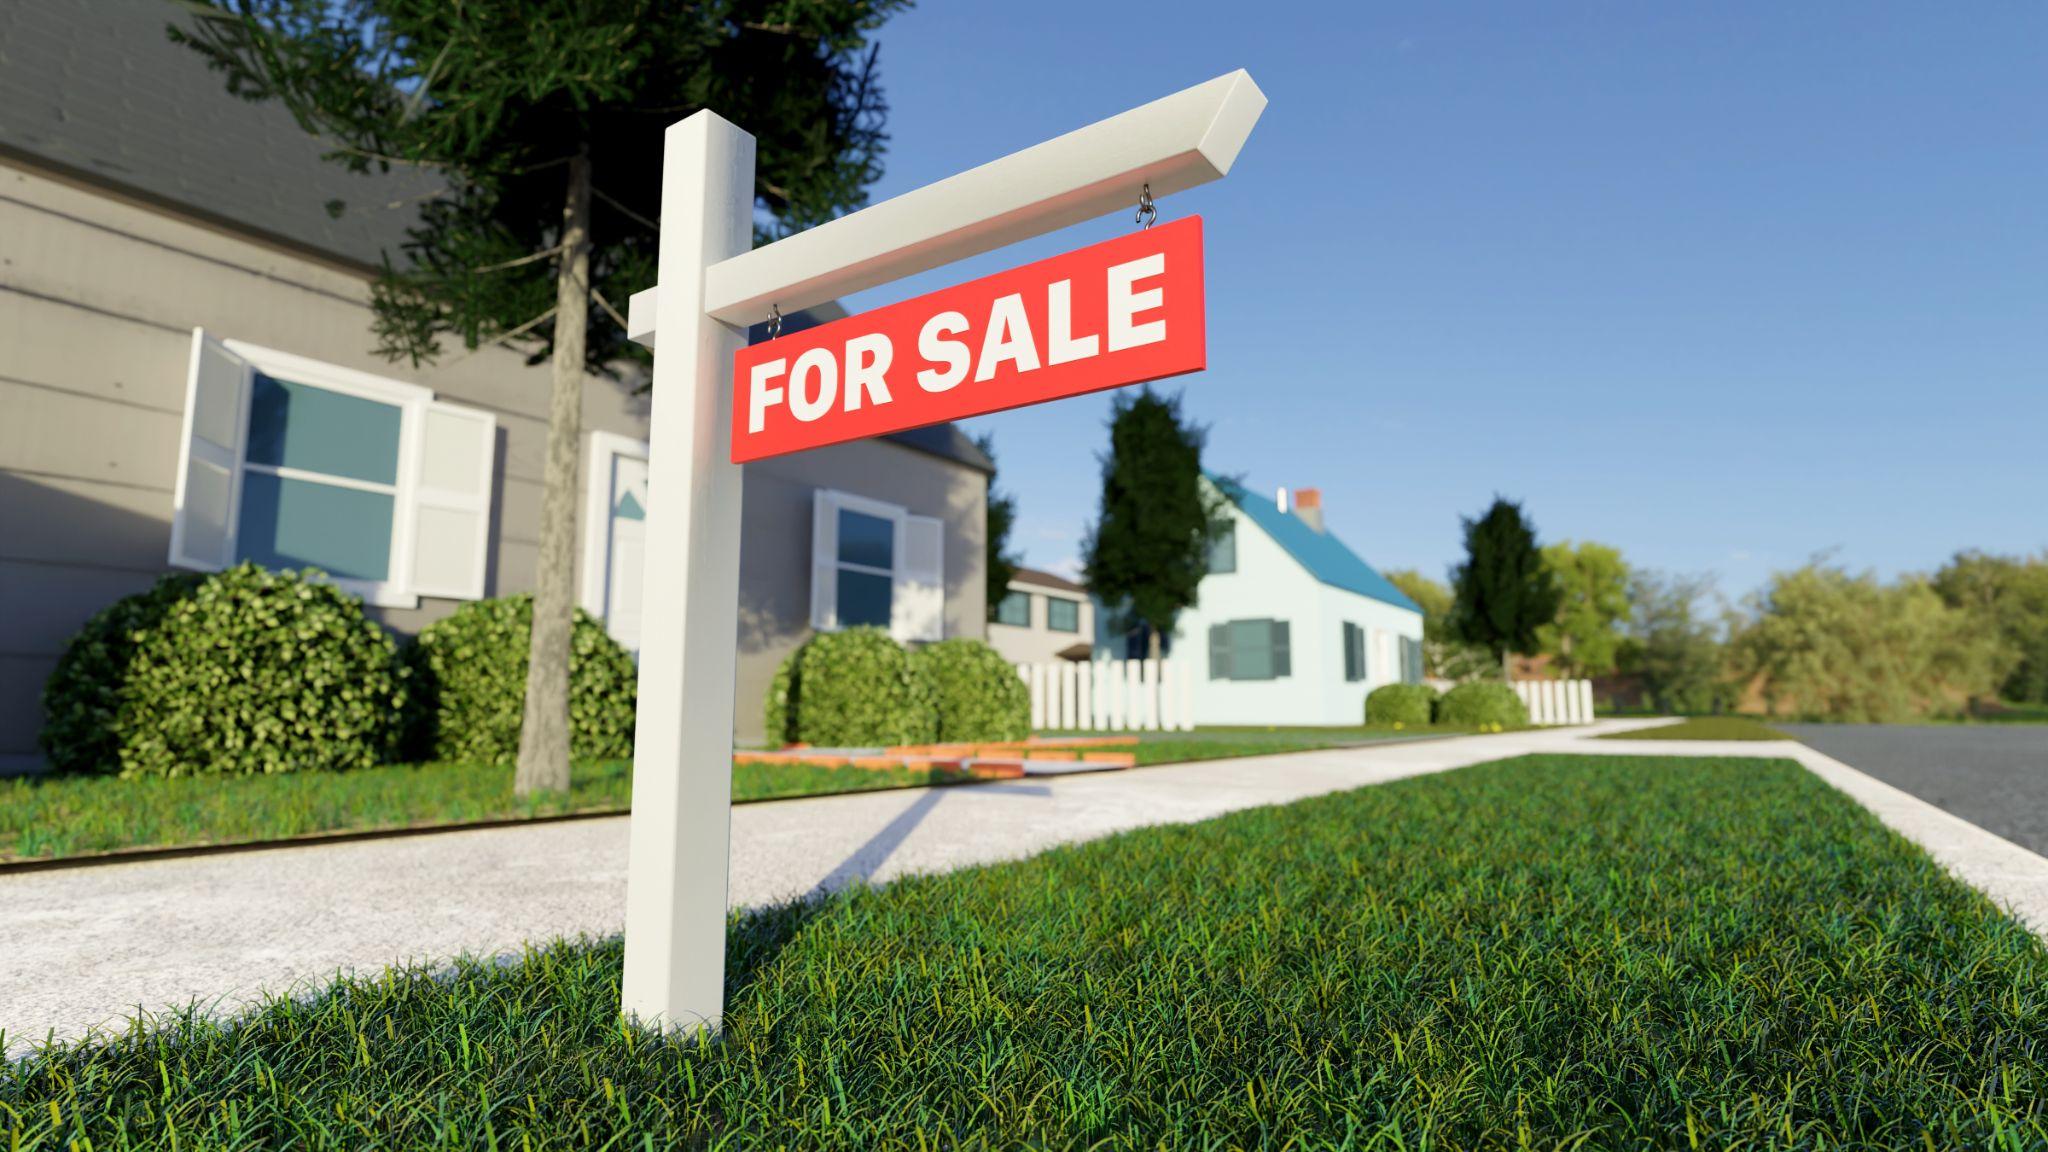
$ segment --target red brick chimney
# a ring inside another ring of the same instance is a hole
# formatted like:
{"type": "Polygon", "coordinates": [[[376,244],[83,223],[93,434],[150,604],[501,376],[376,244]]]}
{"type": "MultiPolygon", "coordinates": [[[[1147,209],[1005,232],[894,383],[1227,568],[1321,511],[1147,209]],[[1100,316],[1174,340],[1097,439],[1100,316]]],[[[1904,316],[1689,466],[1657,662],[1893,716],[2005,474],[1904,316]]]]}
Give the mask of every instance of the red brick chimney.
{"type": "Polygon", "coordinates": [[[1316,488],[1298,488],[1294,495],[1294,514],[1310,527],[1319,533],[1325,532],[1325,527],[1320,490],[1316,488]]]}

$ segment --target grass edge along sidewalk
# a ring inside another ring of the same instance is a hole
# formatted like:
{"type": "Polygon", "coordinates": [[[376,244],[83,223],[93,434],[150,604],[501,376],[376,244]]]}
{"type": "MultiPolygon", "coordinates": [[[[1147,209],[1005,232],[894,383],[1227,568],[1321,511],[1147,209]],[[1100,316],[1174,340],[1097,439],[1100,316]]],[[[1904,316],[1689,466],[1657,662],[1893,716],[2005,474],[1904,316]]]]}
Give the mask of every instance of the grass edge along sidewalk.
{"type": "Polygon", "coordinates": [[[264,1146],[734,1147],[756,1142],[796,1148],[1059,1147],[2043,1147],[2048,1136],[2048,954],[2029,933],[1841,793],[1789,760],[1530,756],[1058,848],[1034,857],[736,915],[729,942],[727,1031],[712,1045],[671,1044],[617,1022],[618,942],[559,942],[511,963],[397,971],[270,1004],[226,1026],[191,1014],[137,1023],[127,1033],[47,1048],[0,1071],[0,1126],[18,1149],[264,1146]]]}
{"type": "Polygon", "coordinates": [[[1795,738],[1755,718],[1735,715],[1685,717],[1672,724],[1600,734],[1595,739],[1624,740],[1709,741],[1791,741],[1795,738]]]}
{"type": "MultiPolygon", "coordinates": [[[[622,760],[575,764],[570,793],[514,797],[511,766],[464,764],[388,765],[339,773],[299,773],[268,776],[122,779],[111,777],[17,777],[0,779],[0,867],[137,851],[272,844],[306,838],[364,833],[425,832],[483,823],[581,816],[625,815],[630,807],[631,763],[622,760]]],[[[975,775],[942,767],[865,767],[768,762],[758,759],[734,765],[733,801],[745,803],[880,790],[974,783],[975,775]]],[[[1295,737],[1273,740],[1227,737],[1138,744],[1136,757],[1140,766],[1328,747],[1330,743],[1295,737]]]]}

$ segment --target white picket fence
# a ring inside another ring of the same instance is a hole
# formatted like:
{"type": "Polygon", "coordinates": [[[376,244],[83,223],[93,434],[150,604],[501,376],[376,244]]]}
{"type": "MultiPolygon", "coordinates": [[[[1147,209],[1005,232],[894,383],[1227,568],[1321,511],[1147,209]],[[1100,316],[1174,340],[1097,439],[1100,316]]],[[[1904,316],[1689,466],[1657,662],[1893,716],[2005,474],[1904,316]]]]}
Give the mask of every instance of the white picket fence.
{"type": "Polygon", "coordinates": [[[1572,680],[1524,680],[1514,682],[1512,686],[1528,708],[1531,723],[1537,725],[1571,725],[1592,723],[1594,716],[1593,689],[1590,679],[1572,680]]]}
{"type": "Polygon", "coordinates": [[[1030,692],[1032,729],[1073,729],[1102,731],[1145,730],[1189,730],[1194,727],[1192,672],[1186,661],[1169,657],[1153,660],[1030,663],[1016,665],[1030,692]]]}

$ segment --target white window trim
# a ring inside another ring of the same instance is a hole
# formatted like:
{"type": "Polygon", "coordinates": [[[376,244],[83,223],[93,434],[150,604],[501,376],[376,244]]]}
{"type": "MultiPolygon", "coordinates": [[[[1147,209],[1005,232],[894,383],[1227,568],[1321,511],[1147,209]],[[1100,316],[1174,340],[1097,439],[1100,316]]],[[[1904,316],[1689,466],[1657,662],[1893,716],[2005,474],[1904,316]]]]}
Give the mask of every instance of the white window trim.
{"type": "MultiPolygon", "coordinates": [[[[418,443],[425,404],[435,399],[432,390],[233,339],[221,342],[262,374],[400,408],[401,413],[396,484],[386,485],[253,463],[243,458],[239,470],[392,495],[394,501],[392,538],[385,581],[333,576],[327,578],[335,587],[362,597],[367,604],[389,608],[417,608],[421,599],[408,587],[405,574],[412,571],[415,499],[418,482],[418,443]]],[[[239,532],[239,500],[234,529],[239,532]]]]}
{"type": "MultiPolygon", "coordinates": [[[[909,512],[901,506],[838,490],[827,490],[834,509],[834,553],[830,559],[834,582],[829,615],[829,629],[836,631],[841,627],[838,617],[839,601],[837,575],[842,569],[886,577],[891,581],[891,605],[893,614],[895,581],[902,566],[903,524],[909,512]],[[888,521],[892,527],[891,567],[886,568],[847,562],[840,559],[838,552],[837,513],[848,510],[888,521]]],[[[814,571],[817,565],[814,557],[814,571]]]]}
{"type": "MultiPolygon", "coordinates": [[[[236,419],[243,439],[233,464],[226,542],[220,562],[229,565],[238,549],[244,475],[265,475],[390,496],[393,500],[392,533],[385,580],[373,580],[327,575],[329,583],[380,608],[417,608],[422,596],[411,587],[416,520],[422,496],[421,449],[427,413],[437,404],[433,390],[241,340],[220,339],[215,343],[246,363],[249,370],[310,387],[396,407],[400,413],[397,473],[390,484],[253,462],[247,458],[247,428],[251,404],[246,383],[236,419]]],[[[489,472],[495,466],[489,451],[482,461],[487,473],[481,480],[484,563],[488,564],[489,472]]],[[[190,451],[196,370],[188,391],[181,452],[190,451]]],[[[180,524],[174,516],[171,562],[180,566],[205,566],[203,561],[181,559],[180,524]]],[[[185,472],[182,463],[175,506],[182,509],[185,472]]],[[[488,412],[462,408],[495,427],[496,421],[488,412]]],[[[195,331],[195,358],[201,340],[212,339],[202,331],[195,331]]]]}
{"type": "Polygon", "coordinates": [[[608,592],[611,479],[616,459],[622,457],[649,460],[650,442],[610,432],[594,431],[589,434],[589,450],[586,454],[585,491],[583,521],[583,561],[579,578],[579,604],[595,618],[604,620],[608,592]]]}

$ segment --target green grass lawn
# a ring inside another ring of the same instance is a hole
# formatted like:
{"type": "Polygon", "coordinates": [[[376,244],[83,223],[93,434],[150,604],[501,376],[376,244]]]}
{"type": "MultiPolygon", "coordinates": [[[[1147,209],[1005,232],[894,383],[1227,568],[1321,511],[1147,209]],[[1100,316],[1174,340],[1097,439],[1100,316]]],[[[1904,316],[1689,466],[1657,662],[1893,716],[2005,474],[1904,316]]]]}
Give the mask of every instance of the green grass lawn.
{"type": "Polygon", "coordinates": [[[1761,741],[1792,740],[1790,736],[1752,718],[1740,716],[1707,716],[1686,718],[1675,724],[1652,728],[1605,734],[1596,738],[1624,740],[1728,740],[1761,741]]]}
{"type": "Polygon", "coordinates": [[[2048,1146],[2048,950],[1845,797],[1787,761],[1530,757],[1067,847],[1011,864],[912,879],[734,919],[724,1039],[706,1047],[666,1044],[617,1022],[618,943],[557,943],[505,968],[483,962],[348,981],[316,997],[277,1001],[230,1026],[170,1017],[107,1039],[49,1049],[0,1070],[0,1123],[13,1149],[298,1147],[787,1148],[2036,1148],[2048,1146]]]}
{"type": "MultiPolygon", "coordinates": [[[[320,833],[431,826],[483,820],[529,818],[580,812],[623,812],[629,808],[631,767],[626,761],[576,764],[570,793],[521,801],[512,794],[512,767],[463,764],[394,765],[339,773],[306,773],[234,778],[122,779],[107,777],[22,777],[0,780],[0,860],[59,857],[120,849],[263,841],[320,833]]],[[[882,770],[791,765],[735,765],[732,797],[739,802],[954,782],[958,777],[921,770],[882,770]]]]}
{"type": "MultiPolygon", "coordinates": [[[[251,777],[124,780],[106,777],[23,777],[0,779],[0,860],[53,858],[132,848],[259,842],[323,833],[428,827],[484,820],[532,818],[577,813],[625,812],[630,806],[630,762],[576,764],[570,793],[521,800],[513,796],[511,767],[467,764],[393,765],[342,773],[304,773],[251,777]]],[[[790,764],[735,765],[732,798],[743,802],[960,783],[957,773],[917,769],[832,768],[790,764]]],[[[1141,766],[1322,747],[1349,741],[1313,741],[1281,734],[1182,739],[1196,734],[1149,734],[1134,750],[1141,766]]]]}

